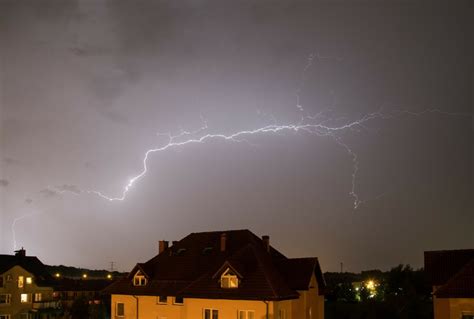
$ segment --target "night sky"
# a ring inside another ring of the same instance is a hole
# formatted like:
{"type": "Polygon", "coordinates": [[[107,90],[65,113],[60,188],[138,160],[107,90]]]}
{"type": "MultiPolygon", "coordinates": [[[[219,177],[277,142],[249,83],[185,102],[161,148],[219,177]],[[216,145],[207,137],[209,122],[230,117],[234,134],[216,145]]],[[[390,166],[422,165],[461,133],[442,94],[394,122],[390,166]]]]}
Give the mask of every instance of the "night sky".
{"type": "Polygon", "coordinates": [[[120,270],[130,270],[135,263],[145,261],[157,253],[159,239],[178,240],[191,232],[248,228],[258,235],[270,235],[271,244],[289,257],[319,256],[323,271],[337,271],[342,261],[345,270],[386,269],[404,262],[420,268],[424,250],[470,248],[474,245],[472,77],[472,6],[466,1],[311,1],[230,1],[16,0],[0,0],[0,253],[10,253],[23,245],[29,255],[37,255],[43,262],[106,269],[112,260],[120,270]],[[274,125],[297,125],[302,119],[335,128],[361,119],[376,111],[376,116],[359,125],[325,136],[304,131],[248,135],[240,142],[212,139],[150,154],[147,174],[134,184],[123,201],[109,201],[86,191],[96,191],[118,198],[129,180],[141,172],[145,151],[168,144],[167,136],[156,133],[180,134],[181,130],[196,131],[206,123],[208,128],[184,139],[207,134],[229,134],[274,125]],[[354,188],[361,201],[355,210],[351,187],[355,155],[359,163],[354,188]]]}

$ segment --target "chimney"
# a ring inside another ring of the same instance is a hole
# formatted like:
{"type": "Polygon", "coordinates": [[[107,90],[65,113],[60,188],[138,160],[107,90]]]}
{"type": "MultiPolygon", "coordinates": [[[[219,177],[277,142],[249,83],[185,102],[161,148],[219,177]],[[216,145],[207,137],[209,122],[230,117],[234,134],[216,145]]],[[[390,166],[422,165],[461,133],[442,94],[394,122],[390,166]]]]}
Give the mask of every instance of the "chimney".
{"type": "Polygon", "coordinates": [[[226,245],[227,237],[226,233],[222,233],[220,237],[220,250],[221,252],[225,252],[226,250],[226,245]]]}
{"type": "Polygon", "coordinates": [[[15,256],[20,257],[25,257],[26,255],[26,251],[23,247],[19,250],[15,251],[15,256]]]}
{"type": "Polygon", "coordinates": [[[264,235],[263,237],[262,235],[262,241],[265,248],[267,252],[270,252],[270,237],[268,235],[264,235]]]}
{"type": "Polygon", "coordinates": [[[160,240],[159,243],[159,253],[161,253],[167,249],[168,247],[168,241],[162,240],[160,240]]]}

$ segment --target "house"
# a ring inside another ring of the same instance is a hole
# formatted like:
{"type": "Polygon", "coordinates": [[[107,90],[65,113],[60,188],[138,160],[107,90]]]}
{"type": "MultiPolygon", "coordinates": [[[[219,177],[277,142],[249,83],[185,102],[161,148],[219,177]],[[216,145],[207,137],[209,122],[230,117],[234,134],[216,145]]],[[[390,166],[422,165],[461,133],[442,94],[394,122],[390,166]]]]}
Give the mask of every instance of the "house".
{"type": "Polygon", "coordinates": [[[425,269],[431,282],[433,289],[434,319],[474,319],[474,249],[467,249],[464,250],[428,251],[424,253],[424,259],[425,269]]]}
{"type": "Polygon", "coordinates": [[[128,275],[104,290],[111,294],[111,318],[170,319],[268,319],[324,319],[324,298],[323,293],[325,285],[320,266],[317,258],[288,258],[270,246],[270,236],[258,237],[248,230],[233,230],[212,232],[192,233],[168,247],[168,242],[160,241],[158,254],[147,262],[137,264],[128,275]]]}
{"type": "Polygon", "coordinates": [[[31,256],[26,256],[26,252],[23,248],[15,252],[15,255],[0,255],[0,319],[12,319],[49,318],[53,318],[61,312],[59,302],[53,300],[53,280],[47,271],[45,266],[37,257],[31,256]]]}
{"type": "Polygon", "coordinates": [[[56,279],[54,292],[53,293],[53,299],[60,302],[64,312],[64,318],[68,318],[72,316],[74,303],[81,302],[86,307],[87,307],[90,313],[97,313],[103,311],[102,307],[110,307],[108,300],[101,294],[102,290],[112,283],[112,279],[89,279],[85,278],[81,279],[62,278],[60,279],[56,279]]]}

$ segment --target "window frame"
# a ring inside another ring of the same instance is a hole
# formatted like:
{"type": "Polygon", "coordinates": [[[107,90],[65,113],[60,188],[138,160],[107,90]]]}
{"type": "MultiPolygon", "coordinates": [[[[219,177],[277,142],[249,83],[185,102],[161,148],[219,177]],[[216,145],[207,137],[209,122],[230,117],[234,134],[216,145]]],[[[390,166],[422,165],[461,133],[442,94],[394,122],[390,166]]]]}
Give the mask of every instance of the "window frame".
{"type": "Polygon", "coordinates": [[[137,271],[134,276],[133,279],[133,285],[136,286],[143,286],[147,285],[148,280],[147,280],[146,276],[140,271],[137,271]]]}
{"type": "Polygon", "coordinates": [[[24,276],[18,276],[18,288],[23,288],[24,286],[25,281],[24,276]]]}
{"type": "Polygon", "coordinates": [[[241,313],[245,314],[243,318],[244,319],[253,319],[257,318],[255,316],[255,310],[251,310],[246,309],[242,310],[238,310],[238,312],[237,319],[241,319],[241,313]],[[249,313],[252,313],[253,315],[253,317],[251,318],[249,318],[249,313]]]}
{"type": "Polygon", "coordinates": [[[11,319],[11,315],[9,314],[0,314],[0,319],[11,319]]]}
{"type": "Polygon", "coordinates": [[[173,299],[173,305],[184,305],[184,298],[182,297],[176,297],[176,295],[173,299]],[[177,299],[177,298],[181,298],[182,300],[182,302],[178,302],[177,299]]]}
{"type": "Polygon", "coordinates": [[[125,303],[121,302],[117,302],[116,304],[115,311],[115,316],[118,317],[125,317],[125,303]],[[120,304],[122,307],[122,314],[119,314],[119,308],[120,304]]]}
{"type": "Polygon", "coordinates": [[[29,285],[33,283],[33,277],[26,277],[26,280],[25,281],[27,285],[29,285]]]}
{"type": "Polygon", "coordinates": [[[168,303],[168,296],[162,295],[161,296],[157,296],[157,304],[162,305],[164,305],[168,303]],[[162,301],[159,299],[164,298],[165,300],[166,301],[162,301]]]}
{"type": "Polygon", "coordinates": [[[220,284],[221,288],[226,289],[235,289],[239,287],[239,279],[235,272],[233,271],[229,268],[227,268],[225,272],[221,275],[220,280],[220,284]],[[234,280],[235,284],[231,284],[234,280]]]}
{"type": "Polygon", "coordinates": [[[10,305],[11,303],[11,294],[7,293],[4,293],[0,294],[0,296],[5,296],[5,301],[4,303],[0,303],[0,305],[10,305]]]}
{"type": "Polygon", "coordinates": [[[32,303],[32,294],[30,293],[21,293],[20,296],[20,303],[23,304],[32,303]],[[23,296],[26,296],[26,301],[23,301],[23,296]]]}
{"type": "Polygon", "coordinates": [[[42,300],[42,294],[41,292],[37,292],[33,294],[33,302],[41,302],[42,300]]]}
{"type": "Polygon", "coordinates": [[[205,317],[206,310],[209,310],[210,317],[208,319],[218,319],[219,317],[219,310],[215,308],[203,308],[202,317],[203,319],[207,319],[206,316],[205,317]],[[215,311],[217,314],[218,315],[214,318],[213,314],[214,314],[215,311]]]}

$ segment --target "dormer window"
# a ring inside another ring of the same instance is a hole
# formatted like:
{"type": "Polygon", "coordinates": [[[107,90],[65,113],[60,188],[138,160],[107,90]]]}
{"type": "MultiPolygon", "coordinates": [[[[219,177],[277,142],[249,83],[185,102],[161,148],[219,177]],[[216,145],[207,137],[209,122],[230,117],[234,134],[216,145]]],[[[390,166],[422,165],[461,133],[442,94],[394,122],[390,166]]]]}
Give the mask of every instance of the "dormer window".
{"type": "Polygon", "coordinates": [[[239,280],[236,274],[229,268],[227,268],[227,269],[221,276],[221,288],[238,288],[239,282],[239,280]]]}
{"type": "Polygon", "coordinates": [[[141,271],[137,271],[137,272],[133,278],[133,285],[136,286],[145,286],[147,283],[147,279],[143,273],[141,271]]]}

